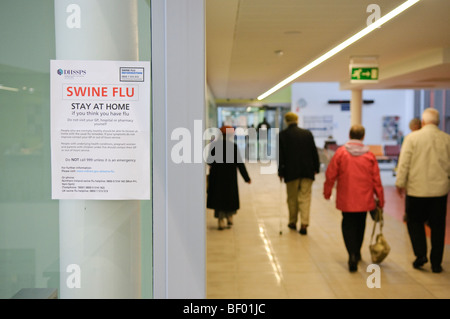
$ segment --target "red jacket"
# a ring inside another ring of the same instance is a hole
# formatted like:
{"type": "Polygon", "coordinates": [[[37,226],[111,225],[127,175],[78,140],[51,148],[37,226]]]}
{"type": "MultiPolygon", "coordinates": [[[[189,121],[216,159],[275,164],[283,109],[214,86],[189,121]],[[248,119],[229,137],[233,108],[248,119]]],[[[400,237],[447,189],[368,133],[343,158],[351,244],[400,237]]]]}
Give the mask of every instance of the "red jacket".
{"type": "Polygon", "coordinates": [[[357,140],[351,140],[343,146],[338,148],[332,158],[325,173],[326,179],[324,183],[324,197],[329,200],[336,180],[337,182],[336,193],[336,208],[344,212],[361,212],[373,210],[376,206],[375,202],[375,198],[379,198],[379,207],[384,207],[384,194],[380,176],[378,163],[373,153],[369,151],[368,147],[363,145],[361,141],[357,140]]]}

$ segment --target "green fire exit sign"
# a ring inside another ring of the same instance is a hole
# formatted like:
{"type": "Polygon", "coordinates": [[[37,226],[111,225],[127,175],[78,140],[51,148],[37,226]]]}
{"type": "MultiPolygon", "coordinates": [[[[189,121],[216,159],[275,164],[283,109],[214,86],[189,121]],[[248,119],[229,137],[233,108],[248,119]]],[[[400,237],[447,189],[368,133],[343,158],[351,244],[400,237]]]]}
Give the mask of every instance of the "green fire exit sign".
{"type": "Polygon", "coordinates": [[[378,79],[378,67],[352,67],[351,78],[352,81],[377,81],[378,79]]]}

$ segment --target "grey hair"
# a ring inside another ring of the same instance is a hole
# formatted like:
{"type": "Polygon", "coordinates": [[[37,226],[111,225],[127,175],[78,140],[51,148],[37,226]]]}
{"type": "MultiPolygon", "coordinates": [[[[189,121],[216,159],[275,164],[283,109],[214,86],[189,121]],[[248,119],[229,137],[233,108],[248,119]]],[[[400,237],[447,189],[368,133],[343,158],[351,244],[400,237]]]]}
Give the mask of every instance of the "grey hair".
{"type": "Polygon", "coordinates": [[[428,108],[424,110],[422,114],[422,120],[424,124],[433,124],[438,125],[440,121],[439,114],[438,110],[437,110],[433,108],[428,108]]]}

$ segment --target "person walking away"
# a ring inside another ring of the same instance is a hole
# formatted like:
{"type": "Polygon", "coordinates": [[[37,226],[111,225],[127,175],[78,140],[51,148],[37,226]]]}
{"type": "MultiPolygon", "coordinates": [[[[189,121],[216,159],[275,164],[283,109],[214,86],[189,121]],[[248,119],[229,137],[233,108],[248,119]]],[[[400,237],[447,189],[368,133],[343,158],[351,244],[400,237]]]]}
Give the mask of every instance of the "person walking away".
{"type": "Polygon", "coordinates": [[[411,131],[415,131],[420,129],[422,125],[421,124],[421,120],[418,118],[413,118],[409,123],[409,127],[411,131]]]}
{"type": "Polygon", "coordinates": [[[278,174],[281,182],[284,180],[287,192],[287,201],[289,213],[289,228],[296,230],[299,213],[300,215],[300,234],[306,235],[310,220],[310,209],[312,190],[312,185],[315,178],[315,174],[319,173],[320,167],[319,156],[312,133],[308,130],[298,127],[298,115],[292,112],[285,113],[285,120],[288,127],[279,133],[279,147],[278,174]]]}
{"type": "Polygon", "coordinates": [[[363,144],[363,140],[365,135],[365,128],[360,125],[353,125],[350,130],[349,135],[350,140],[337,149],[329,164],[325,173],[326,178],[324,183],[323,194],[325,199],[330,199],[335,182],[337,182],[336,191],[336,208],[342,211],[343,217],[341,227],[345,246],[349,256],[348,263],[350,273],[357,271],[357,264],[361,259],[361,255],[360,251],[363,243],[366,221],[367,212],[376,209],[376,197],[379,201],[378,206],[384,208],[384,191],[381,181],[378,163],[374,154],[369,151],[369,147],[363,144]]]}
{"type": "MultiPolygon", "coordinates": [[[[416,118],[411,119],[411,120],[409,123],[409,127],[411,131],[412,132],[421,129],[422,123],[421,124],[421,119],[416,117],[416,118]]],[[[403,218],[403,222],[407,222],[407,216],[405,211],[403,218]]],[[[394,176],[396,176],[396,172],[398,169],[398,161],[397,161],[395,169],[394,168],[395,172],[394,176]]],[[[404,137],[402,137],[401,144],[402,145],[403,143],[404,137]]]]}
{"type": "Polygon", "coordinates": [[[431,232],[431,245],[430,258],[432,271],[439,274],[442,270],[442,264],[445,242],[447,199],[450,188],[450,135],[438,129],[439,121],[439,112],[432,108],[426,108],[422,114],[422,128],[407,135],[403,143],[400,154],[395,186],[400,197],[405,197],[405,210],[407,217],[407,227],[415,257],[413,267],[418,269],[428,262],[427,253],[427,244],[425,230],[425,222],[429,225],[431,232]]]}
{"type": "Polygon", "coordinates": [[[271,149],[271,145],[270,143],[271,137],[270,135],[271,131],[271,127],[266,118],[264,117],[262,122],[258,125],[257,129],[258,145],[258,158],[264,160],[268,158],[266,158],[269,154],[271,149]]]}
{"type": "Polygon", "coordinates": [[[210,167],[207,191],[207,208],[214,210],[214,217],[218,219],[218,229],[222,231],[225,227],[225,219],[229,227],[233,225],[233,217],[237,212],[240,207],[239,196],[237,173],[238,169],[245,182],[250,184],[251,180],[247,171],[236,144],[233,140],[234,139],[233,128],[230,126],[224,126],[220,129],[223,134],[218,139],[211,143],[209,155],[207,161],[210,167]]]}

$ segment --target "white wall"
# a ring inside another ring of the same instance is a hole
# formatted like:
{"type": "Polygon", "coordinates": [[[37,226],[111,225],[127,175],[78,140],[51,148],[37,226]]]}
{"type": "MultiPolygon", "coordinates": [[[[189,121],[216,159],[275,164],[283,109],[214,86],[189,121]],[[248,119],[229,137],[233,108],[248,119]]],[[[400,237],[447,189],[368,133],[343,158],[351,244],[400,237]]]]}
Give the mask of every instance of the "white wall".
{"type": "MultiPolygon", "coordinates": [[[[339,89],[339,83],[294,83],[292,86],[292,94],[291,98],[292,106],[292,111],[299,115],[299,123],[302,127],[304,116],[322,115],[331,115],[333,119],[333,136],[338,144],[344,144],[348,139],[348,134],[350,126],[350,111],[341,111],[341,104],[328,104],[329,100],[351,100],[351,91],[343,91],[339,89]]],[[[410,131],[408,125],[413,116],[413,103],[414,95],[413,90],[365,90],[363,93],[363,100],[374,100],[374,104],[364,104],[362,112],[362,124],[366,130],[365,144],[396,144],[396,142],[383,140],[382,131],[383,127],[382,118],[385,116],[400,116],[400,129],[406,136],[410,131]]],[[[326,138],[315,138],[317,147],[323,147],[326,138]]]]}

